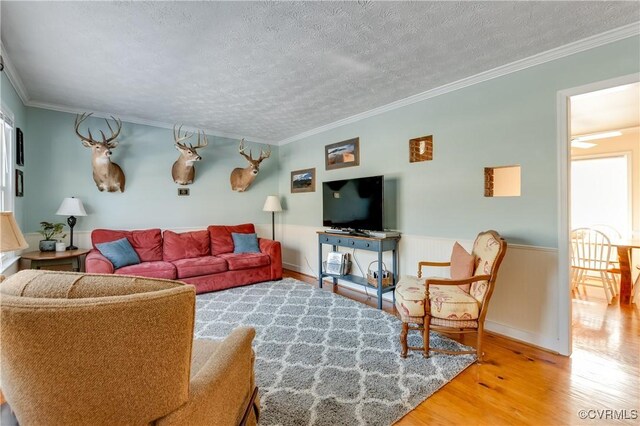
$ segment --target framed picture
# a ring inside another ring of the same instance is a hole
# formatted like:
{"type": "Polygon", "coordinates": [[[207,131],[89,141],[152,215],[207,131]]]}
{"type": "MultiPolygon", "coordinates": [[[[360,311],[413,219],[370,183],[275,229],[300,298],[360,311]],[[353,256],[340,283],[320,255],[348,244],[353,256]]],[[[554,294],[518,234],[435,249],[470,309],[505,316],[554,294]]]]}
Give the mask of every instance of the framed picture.
{"type": "Polygon", "coordinates": [[[315,192],[315,168],[308,169],[298,170],[291,172],[291,193],[315,192]]]}
{"type": "Polygon", "coordinates": [[[359,166],[359,138],[354,138],[325,146],[325,162],[326,170],[330,170],[347,167],[355,166],[359,166]]]}
{"type": "Polygon", "coordinates": [[[24,152],[23,133],[21,129],[17,127],[16,132],[16,164],[19,166],[24,166],[24,152]]]}
{"type": "Polygon", "coordinates": [[[15,172],[15,179],[16,197],[23,197],[24,193],[23,171],[16,169],[15,172]]]}

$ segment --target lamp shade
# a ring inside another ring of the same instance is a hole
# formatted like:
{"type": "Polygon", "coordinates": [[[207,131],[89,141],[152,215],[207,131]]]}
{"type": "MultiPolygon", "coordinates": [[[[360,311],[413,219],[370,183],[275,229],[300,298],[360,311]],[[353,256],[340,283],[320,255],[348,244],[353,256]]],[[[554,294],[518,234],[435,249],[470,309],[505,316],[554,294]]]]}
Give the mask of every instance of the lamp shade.
{"type": "Polygon", "coordinates": [[[278,196],[273,195],[269,195],[266,200],[263,209],[263,211],[272,212],[278,212],[282,211],[282,208],[278,196]]]}
{"type": "Polygon", "coordinates": [[[66,216],[88,216],[85,210],[81,200],[76,198],[70,197],[72,198],[65,198],[61,204],[56,214],[66,216]]]}
{"type": "Polygon", "coordinates": [[[0,212],[0,252],[4,252],[18,250],[26,249],[28,245],[16,222],[12,212],[0,212]]]}

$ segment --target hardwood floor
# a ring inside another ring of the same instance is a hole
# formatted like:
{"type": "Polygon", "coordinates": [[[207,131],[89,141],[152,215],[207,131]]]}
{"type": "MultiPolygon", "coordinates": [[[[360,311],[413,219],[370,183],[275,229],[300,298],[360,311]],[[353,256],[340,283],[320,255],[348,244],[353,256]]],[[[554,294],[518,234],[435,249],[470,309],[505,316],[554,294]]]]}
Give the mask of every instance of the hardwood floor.
{"type": "MultiPolygon", "coordinates": [[[[573,303],[574,350],[571,358],[557,355],[487,332],[484,345],[485,360],[482,365],[474,364],[400,420],[396,425],[502,425],[507,424],[554,425],[577,424],[640,424],[640,309],[637,304],[620,306],[616,297],[612,305],[607,305],[597,289],[588,289],[589,296],[573,303]],[[582,420],[579,416],[580,410],[585,410],[589,418],[582,420]]],[[[375,307],[376,300],[362,293],[338,287],[334,292],[375,307]]],[[[314,278],[291,271],[285,271],[285,276],[317,285],[314,278]]],[[[469,345],[476,345],[472,334],[460,340],[455,336],[449,336],[469,345]]],[[[385,311],[395,314],[392,303],[385,303],[385,311]]],[[[323,287],[328,291],[332,291],[330,284],[323,287]]]]}

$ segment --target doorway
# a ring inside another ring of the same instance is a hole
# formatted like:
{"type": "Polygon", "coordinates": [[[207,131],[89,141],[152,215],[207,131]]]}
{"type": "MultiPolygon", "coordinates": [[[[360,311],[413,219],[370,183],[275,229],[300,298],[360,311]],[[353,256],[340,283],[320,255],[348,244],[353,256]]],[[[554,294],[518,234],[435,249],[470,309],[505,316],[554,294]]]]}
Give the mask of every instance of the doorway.
{"type": "MultiPolygon", "coordinates": [[[[640,228],[640,85],[637,74],[605,82],[597,83],[559,93],[559,112],[563,112],[561,102],[564,106],[565,128],[559,122],[560,218],[559,250],[560,274],[561,291],[567,298],[566,313],[561,310],[560,323],[565,322],[567,341],[567,355],[573,350],[586,350],[594,345],[612,346],[611,337],[621,337],[620,331],[637,311],[637,305],[621,305],[612,288],[613,297],[608,297],[603,281],[597,276],[587,277],[593,286],[578,286],[578,295],[574,289],[570,272],[571,229],[590,228],[605,234],[610,241],[633,237],[640,228]]],[[[640,253],[635,252],[632,265],[632,279],[638,274],[634,267],[640,259],[640,253]]],[[[611,262],[617,261],[617,248],[611,247],[611,262]]],[[[620,277],[613,276],[616,280],[619,294],[620,277]]]]}

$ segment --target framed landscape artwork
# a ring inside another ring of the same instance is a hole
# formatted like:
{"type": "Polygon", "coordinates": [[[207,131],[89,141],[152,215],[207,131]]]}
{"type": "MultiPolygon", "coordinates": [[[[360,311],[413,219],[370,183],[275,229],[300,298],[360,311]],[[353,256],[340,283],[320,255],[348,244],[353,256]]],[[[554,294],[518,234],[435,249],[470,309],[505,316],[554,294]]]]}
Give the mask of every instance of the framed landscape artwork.
{"type": "Polygon", "coordinates": [[[15,183],[16,197],[23,197],[24,193],[24,189],[23,172],[20,170],[16,169],[15,172],[15,183]]]}
{"type": "Polygon", "coordinates": [[[298,170],[291,172],[291,193],[315,192],[315,168],[308,169],[298,170]]]}
{"type": "Polygon", "coordinates": [[[24,166],[24,150],[23,133],[21,129],[17,127],[16,132],[16,164],[19,166],[24,166]]]}
{"type": "Polygon", "coordinates": [[[354,138],[325,146],[325,162],[326,170],[330,170],[347,167],[355,166],[359,166],[359,138],[354,138]]]}

